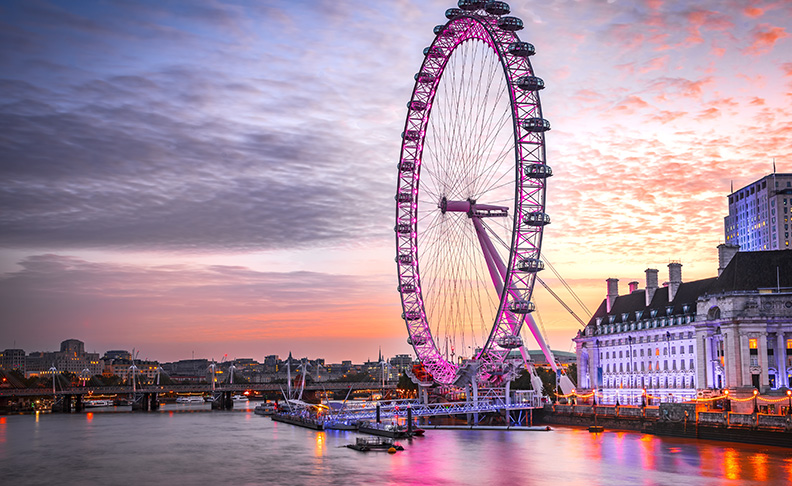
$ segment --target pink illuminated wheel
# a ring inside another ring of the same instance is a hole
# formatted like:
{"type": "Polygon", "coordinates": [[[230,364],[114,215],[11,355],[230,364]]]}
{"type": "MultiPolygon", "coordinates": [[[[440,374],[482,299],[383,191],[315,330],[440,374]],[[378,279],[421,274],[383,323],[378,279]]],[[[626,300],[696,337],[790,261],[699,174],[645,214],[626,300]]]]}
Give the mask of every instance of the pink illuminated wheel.
{"type": "Polygon", "coordinates": [[[544,268],[540,258],[543,227],[550,222],[545,210],[545,185],[552,172],[545,162],[544,133],[550,126],[543,118],[538,93],[545,83],[535,76],[529,59],[535,47],[519,39],[516,32],[522,28],[522,20],[507,15],[510,7],[504,2],[461,0],[458,7],[446,11],[447,23],[434,28],[434,41],[424,51],[425,58],[417,74],[404,129],[398,172],[395,225],[399,290],[410,343],[434,382],[448,384],[456,381],[461,362],[469,358],[480,360],[482,378],[497,380],[496,368],[513,348],[523,351],[520,330],[526,322],[543,349],[546,345],[529,314],[534,310],[531,298],[537,272],[544,268]]]}

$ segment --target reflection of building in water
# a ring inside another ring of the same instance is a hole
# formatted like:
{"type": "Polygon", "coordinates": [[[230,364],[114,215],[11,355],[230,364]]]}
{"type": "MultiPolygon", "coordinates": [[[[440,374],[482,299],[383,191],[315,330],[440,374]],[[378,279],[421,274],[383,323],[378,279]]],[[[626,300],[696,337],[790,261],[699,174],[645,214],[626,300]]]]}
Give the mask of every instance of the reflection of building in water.
{"type": "Polygon", "coordinates": [[[638,282],[630,282],[628,294],[618,295],[618,279],[607,279],[607,295],[584,329],[575,339],[578,359],[578,382],[580,391],[596,388],[601,392],[605,403],[640,403],[643,388],[652,396],[671,397],[677,400],[694,398],[701,389],[756,387],[763,393],[789,386],[792,379],[792,251],[737,252],[735,247],[719,245],[721,267],[717,277],[683,283],[680,263],[669,263],[669,281],[662,286],[658,285],[658,269],[646,269],[646,288],[638,289],[638,282]]]}

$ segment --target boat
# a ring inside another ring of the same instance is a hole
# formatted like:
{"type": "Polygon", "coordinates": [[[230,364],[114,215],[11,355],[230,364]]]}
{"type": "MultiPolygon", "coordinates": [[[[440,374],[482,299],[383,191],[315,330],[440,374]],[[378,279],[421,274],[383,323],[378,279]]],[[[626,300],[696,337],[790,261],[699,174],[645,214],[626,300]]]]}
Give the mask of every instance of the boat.
{"type": "Polygon", "coordinates": [[[247,396],[241,395],[236,395],[232,396],[232,398],[233,401],[240,401],[238,402],[246,401],[244,402],[249,401],[249,398],[247,396]]]}
{"type": "Polygon", "coordinates": [[[404,447],[399,444],[394,442],[393,439],[382,437],[357,437],[354,444],[347,444],[346,447],[354,450],[363,451],[385,451],[390,452],[403,451],[404,447]]]}
{"type": "Polygon", "coordinates": [[[111,399],[93,399],[91,400],[87,400],[83,402],[84,408],[88,408],[109,407],[114,406],[114,401],[111,399]]]}
{"type": "Polygon", "coordinates": [[[588,427],[588,431],[592,433],[600,433],[604,432],[604,427],[602,426],[596,425],[592,425],[588,427]]]}
{"type": "Polygon", "coordinates": [[[408,438],[414,435],[407,431],[407,428],[401,426],[389,424],[380,424],[368,422],[361,422],[358,426],[358,432],[395,439],[402,438],[408,438]]]}
{"type": "Polygon", "coordinates": [[[324,425],[325,430],[343,430],[354,431],[358,430],[358,426],[357,422],[341,421],[325,420],[324,425]]]}
{"type": "Polygon", "coordinates": [[[254,413],[260,415],[269,416],[267,415],[272,415],[277,412],[278,408],[276,404],[272,403],[265,403],[258,404],[254,409],[254,413]]]}
{"type": "Polygon", "coordinates": [[[299,415],[284,413],[275,413],[270,416],[273,421],[286,423],[315,430],[324,430],[324,425],[322,421],[309,417],[304,417],[299,415]]]}
{"type": "Polygon", "coordinates": [[[188,396],[181,396],[176,399],[176,403],[185,404],[204,403],[205,399],[201,396],[193,395],[188,396]]]}

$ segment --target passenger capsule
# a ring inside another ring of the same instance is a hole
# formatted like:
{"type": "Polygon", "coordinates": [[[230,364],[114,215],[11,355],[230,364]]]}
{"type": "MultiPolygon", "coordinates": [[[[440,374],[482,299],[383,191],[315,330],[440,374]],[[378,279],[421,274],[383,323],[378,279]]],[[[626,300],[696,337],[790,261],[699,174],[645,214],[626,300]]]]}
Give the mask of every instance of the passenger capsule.
{"type": "Polygon", "coordinates": [[[536,273],[544,269],[544,263],[540,259],[532,258],[526,258],[519,261],[517,265],[517,269],[522,272],[529,273],[536,273]]]}
{"type": "Polygon", "coordinates": [[[550,216],[546,213],[539,211],[532,212],[524,214],[523,223],[528,226],[541,227],[550,224],[550,216]]]}
{"type": "Polygon", "coordinates": [[[443,37],[452,37],[456,34],[454,29],[450,28],[446,29],[446,25],[438,25],[433,28],[434,34],[443,37]]]}
{"type": "Polygon", "coordinates": [[[523,23],[521,19],[516,17],[506,16],[508,17],[501,17],[498,21],[498,27],[502,30],[513,32],[515,32],[523,29],[523,23]]]}
{"type": "Polygon", "coordinates": [[[478,10],[484,8],[486,1],[484,0],[459,0],[458,3],[459,8],[466,11],[473,11],[478,10]]]}
{"type": "Polygon", "coordinates": [[[424,111],[426,108],[426,103],[422,101],[416,100],[407,103],[408,110],[409,109],[415,111],[424,111]]]}
{"type": "Polygon", "coordinates": [[[505,2],[499,1],[486,1],[484,8],[489,14],[498,16],[503,15],[510,13],[510,9],[509,5],[505,2]]]}
{"type": "Polygon", "coordinates": [[[457,8],[450,8],[446,10],[445,15],[449,20],[452,20],[460,16],[464,13],[461,9],[457,8]]]}
{"type": "Polygon", "coordinates": [[[414,293],[416,289],[415,290],[415,285],[411,283],[406,283],[397,287],[397,290],[402,293],[414,293]]]}
{"type": "Polygon", "coordinates": [[[396,262],[401,264],[404,265],[411,265],[413,261],[412,255],[408,254],[399,254],[395,259],[396,262]]]}
{"type": "Polygon", "coordinates": [[[411,192],[400,192],[395,196],[395,200],[399,203],[408,203],[412,202],[413,198],[413,196],[411,192]]]}
{"type": "Polygon", "coordinates": [[[544,82],[541,78],[534,76],[523,76],[517,79],[516,84],[519,88],[525,91],[536,91],[541,90],[545,88],[544,82]]]}
{"type": "Polygon", "coordinates": [[[497,339],[497,344],[501,347],[507,349],[513,349],[518,348],[523,345],[522,339],[517,335],[506,335],[497,339]]]}
{"type": "Polygon", "coordinates": [[[525,167],[525,176],[536,179],[542,179],[553,176],[553,173],[552,169],[549,165],[537,163],[529,165],[525,167]]]}
{"type": "Polygon", "coordinates": [[[550,122],[542,118],[529,118],[522,121],[521,125],[523,129],[529,132],[537,133],[544,132],[550,130],[550,122]]]}
{"type": "Polygon", "coordinates": [[[415,74],[414,78],[418,83],[429,84],[434,82],[436,78],[433,74],[424,72],[420,72],[415,74]]]}
{"type": "Polygon", "coordinates": [[[441,59],[445,57],[445,54],[442,48],[436,47],[426,47],[423,51],[424,56],[428,58],[435,59],[441,59]]]}
{"type": "Polygon", "coordinates": [[[412,130],[408,130],[404,132],[402,132],[402,138],[407,141],[416,141],[420,139],[420,132],[418,131],[412,130]]]}
{"type": "Polygon", "coordinates": [[[512,313],[519,314],[529,314],[535,310],[535,306],[532,302],[524,300],[517,300],[509,302],[508,308],[512,313]]]}
{"type": "Polygon", "coordinates": [[[401,172],[411,172],[414,170],[415,166],[415,162],[411,160],[403,160],[399,162],[398,167],[401,172]]]}
{"type": "Polygon", "coordinates": [[[525,42],[514,42],[509,45],[507,49],[508,53],[513,56],[518,57],[527,57],[535,55],[535,48],[532,44],[525,42]]]}
{"type": "Polygon", "coordinates": [[[411,345],[420,346],[424,345],[427,341],[425,337],[421,336],[417,336],[413,337],[412,336],[407,338],[407,343],[411,345]]]}
{"type": "Polygon", "coordinates": [[[409,234],[411,231],[411,225],[407,223],[401,223],[396,225],[394,229],[397,233],[402,234],[409,234]]]}
{"type": "Polygon", "coordinates": [[[411,311],[402,314],[402,318],[408,321],[420,320],[421,316],[419,312],[411,311]]]}

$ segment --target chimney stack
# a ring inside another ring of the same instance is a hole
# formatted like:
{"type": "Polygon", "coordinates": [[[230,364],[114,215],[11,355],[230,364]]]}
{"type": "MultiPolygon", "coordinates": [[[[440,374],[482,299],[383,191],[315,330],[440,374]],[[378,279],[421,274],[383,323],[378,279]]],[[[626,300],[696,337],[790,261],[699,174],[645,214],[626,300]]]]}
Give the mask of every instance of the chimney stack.
{"type": "Polygon", "coordinates": [[[607,312],[610,313],[612,308],[615,301],[618,296],[618,279],[614,278],[610,278],[606,280],[607,284],[607,312]]]}
{"type": "Polygon", "coordinates": [[[650,269],[645,269],[646,277],[646,291],[645,295],[646,299],[646,306],[650,305],[655,293],[658,288],[658,275],[659,271],[656,269],[650,269]]]}
{"type": "Polygon", "coordinates": [[[629,292],[632,293],[638,290],[639,281],[633,281],[631,282],[629,282],[629,292]]]}
{"type": "Polygon", "coordinates": [[[668,298],[668,302],[672,302],[682,282],[682,277],[681,272],[682,264],[677,262],[668,263],[669,273],[668,298]]]}
{"type": "Polygon", "coordinates": [[[718,276],[720,276],[726,267],[739,250],[739,245],[720,244],[717,248],[718,248],[719,264],[718,272],[718,276]]]}

